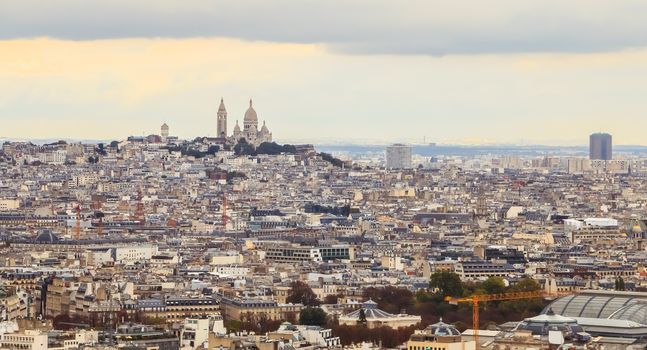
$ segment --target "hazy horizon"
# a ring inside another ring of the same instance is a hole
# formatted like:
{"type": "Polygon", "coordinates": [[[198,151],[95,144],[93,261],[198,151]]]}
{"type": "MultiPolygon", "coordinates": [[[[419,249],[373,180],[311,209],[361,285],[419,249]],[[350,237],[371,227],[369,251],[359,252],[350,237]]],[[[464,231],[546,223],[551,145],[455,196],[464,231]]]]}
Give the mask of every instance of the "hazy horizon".
{"type": "Polygon", "coordinates": [[[169,123],[171,134],[184,138],[216,135],[216,113],[221,96],[226,102],[230,134],[237,119],[240,123],[251,97],[261,123],[265,120],[277,142],[385,144],[396,142],[471,145],[501,144],[571,146],[586,145],[590,133],[601,131],[612,133],[615,144],[647,145],[642,132],[647,126],[644,104],[647,72],[647,23],[635,14],[647,12],[647,3],[636,0],[610,1],[561,1],[497,0],[488,2],[424,0],[397,2],[384,0],[316,1],[278,0],[274,1],[192,0],[177,2],[106,0],[87,2],[77,0],[0,2],[0,136],[16,139],[123,139],[130,135],[155,134],[163,122],[169,123]]]}

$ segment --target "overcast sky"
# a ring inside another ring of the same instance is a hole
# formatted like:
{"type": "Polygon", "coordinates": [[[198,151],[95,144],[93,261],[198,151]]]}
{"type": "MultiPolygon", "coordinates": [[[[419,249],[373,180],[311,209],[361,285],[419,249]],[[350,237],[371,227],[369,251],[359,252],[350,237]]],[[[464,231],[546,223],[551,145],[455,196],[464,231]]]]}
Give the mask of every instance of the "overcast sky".
{"type": "Polygon", "coordinates": [[[600,0],[385,1],[381,0],[236,0],[226,1],[204,0],[93,0],[0,0],[0,137],[119,139],[129,135],[157,133],[162,122],[170,124],[172,134],[187,138],[215,134],[216,113],[220,97],[224,97],[231,128],[243,115],[249,98],[253,98],[255,109],[280,142],[414,142],[467,143],[586,144],[589,132],[602,131],[612,132],[617,144],[646,144],[647,48],[647,1],[600,0]]]}

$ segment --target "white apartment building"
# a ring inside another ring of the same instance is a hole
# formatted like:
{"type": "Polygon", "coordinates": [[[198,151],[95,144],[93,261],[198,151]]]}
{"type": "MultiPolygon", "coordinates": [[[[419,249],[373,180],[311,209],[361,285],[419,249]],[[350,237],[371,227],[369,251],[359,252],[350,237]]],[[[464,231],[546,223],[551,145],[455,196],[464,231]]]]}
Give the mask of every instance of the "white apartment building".
{"type": "Polygon", "coordinates": [[[143,246],[135,246],[119,247],[113,248],[113,258],[116,263],[125,264],[148,261],[152,258],[152,256],[158,253],[158,246],[141,245],[143,246]]]}

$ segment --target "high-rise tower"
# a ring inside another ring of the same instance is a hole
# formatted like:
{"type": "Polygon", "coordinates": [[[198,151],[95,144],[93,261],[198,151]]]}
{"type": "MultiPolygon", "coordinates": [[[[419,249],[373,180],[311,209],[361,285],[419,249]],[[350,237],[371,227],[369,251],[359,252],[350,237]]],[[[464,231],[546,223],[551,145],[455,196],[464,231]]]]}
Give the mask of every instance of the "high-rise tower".
{"type": "Polygon", "coordinates": [[[169,127],[165,122],[161,127],[161,136],[163,141],[166,142],[166,141],[169,136],[169,127]]]}
{"type": "Polygon", "coordinates": [[[217,114],[217,137],[227,137],[227,112],[224,104],[224,100],[221,98],[220,106],[219,106],[217,114]]]}
{"type": "Polygon", "coordinates": [[[590,136],[590,160],[612,160],[612,136],[607,133],[595,133],[590,136]]]}
{"type": "Polygon", "coordinates": [[[394,144],[390,146],[387,146],[386,153],[386,167],[393,169],[408,169],[412,168],[412,150],[411,146],[406,145],[402,144],[394,144]]]}

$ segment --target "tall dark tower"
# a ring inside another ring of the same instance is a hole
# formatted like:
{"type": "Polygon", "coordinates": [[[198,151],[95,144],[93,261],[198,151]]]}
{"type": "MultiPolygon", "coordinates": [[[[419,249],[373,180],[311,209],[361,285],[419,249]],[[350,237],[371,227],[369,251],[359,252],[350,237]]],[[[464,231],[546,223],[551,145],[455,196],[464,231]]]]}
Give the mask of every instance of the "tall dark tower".
{"type": "Polygon", "coordinates": [[[225,108],[223,99],[221,97],[221,100],[219,108],[217,114],[217,137],[227,137],[227,113],[226,108],[225,108]]]}
{"type": "Polygon", "coordinates": [[[612,160],[612,136],[607,133],[595,133],[590,136],[590,160],[612,160]]]}

